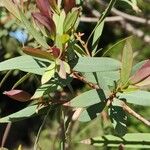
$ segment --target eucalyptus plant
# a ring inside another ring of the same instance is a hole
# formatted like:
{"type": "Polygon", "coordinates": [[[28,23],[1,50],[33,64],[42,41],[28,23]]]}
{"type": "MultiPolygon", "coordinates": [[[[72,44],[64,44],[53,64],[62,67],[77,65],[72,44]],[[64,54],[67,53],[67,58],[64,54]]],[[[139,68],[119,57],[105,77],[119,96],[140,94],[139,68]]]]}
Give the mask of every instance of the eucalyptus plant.
{"type": "MultiPolygon", "coordinates": [[[[1,0],[1,5],[13,14],[21,24],[23,24],[27,31],[35,40],[38,44],[38,47],[29,47],[24,45],[22,48],[24,55],[0,62],[0,71],[15,70],[19,70],[27,73],[27,75],[22,78],[13,86],[12,90],[6,91],[3,93],[15,100],[23,102],[31,101],[30,105],[23,109],[6,117],[0,118],[0,123],[7,123],[19,121],[24,119],[49,113],[52,110],[61,110],[60,114],[62,127],[63,136],[60,145],[60,149],[67,149],[68,143],[73,142],[82,143],[100,146],[106,145],[111,146],[118,146],[122,144],[127,147],[135,147],[150,148],[150,133],[127,133],[127,114],[134,117],[150,128],[150,122],[132,109],[129,105],[130,104],[145,106],[150,106],[150,92],[145,90],[145,87],[150,85],[150,60],[145,60],[134,65],[133,63],[132,36],[120,41],[124,44],[123,49],[120,49],[121,56],[121,60],[117,60],[106,56],[96,57],[96,54],[99,52],[98,45],[104,26],[106,17],[117,1],[118,0],[111,0],[109,4],[101,16],[95,27],[86,41],[82,40],[83,33],[77,32],[77,29],[79,24],[82,11],[82,1],[68,0],[36,0],[37,9],[30,14],[31,18],[27,17],[25,12],[21,5],[12,0],[1,0]],[[82,122],[91,122],[97,117],[101,117],[101,112],[107,112],[110,119],[114,127],[115,135],[105,135],[101,137],[92,137],[88,139],[75,141],[70,135],[72,122],[78,120],[82,122]],[[41,76],[40,85],[32,95],[27,92],[17,88],[20,83],[24,82],[26,78],[33,74],[41,76]],[[87,91],[77,94],[73,91],[72,82],[75,79],[79,80],[88,86],[87,91]],[[56,93],[64,89],[67,86],[73,95],[65,99],[56,99],[56,93]],[[70,117],[66,112],[68,110],[72,112],[70,117]]],[[[127,2],[134,10],[139,11],[136,1],[123,0],[127,2]]],[[[113,47],[117,46],[117,42],[113,47]]],[[[35,148],[37,150],[37,142],[35,148]]]]}

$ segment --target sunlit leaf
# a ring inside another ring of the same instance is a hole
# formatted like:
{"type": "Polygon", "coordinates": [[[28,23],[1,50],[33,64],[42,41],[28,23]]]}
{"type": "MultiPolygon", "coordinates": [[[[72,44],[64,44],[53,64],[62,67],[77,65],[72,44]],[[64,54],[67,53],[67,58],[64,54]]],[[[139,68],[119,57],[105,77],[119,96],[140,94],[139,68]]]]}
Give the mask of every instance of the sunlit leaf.
{"type": "Polygon", "coordinates": [[[77,59],[69,64],[73,65],[71,66],[74,66],[73,70],[81,72],[97,72],[112,71],[116,71],[120,69],[121,67],[121,63],[118,61],[114,59],[106,57],[79,57],[81,58],[77,59]]]}
{"type": "Polygon", "coordinates": [[[55,63],[54,61],[52,64],[51,62],[51,65],[47,68],[46,69],[43,75],[42,74],[41,83],[43,84],[47,83],[53,76],[54,78],[56,64],[55,63]]]}
{"type": "Polygon", "coordinates": [[[46,65],[47,63],[50,64],[50,62],[44,60],[40,60],[27,55],[25,55],[23,56],[16,57],[8,60],[6,60],[2,62],[0,62],[0,71],[11,70],[17,69],[25,72],[28,72],[36,74],[41,75],[44,73],[45,69],[48,66],[46,65]]]}
{"type": "Polygon", "coordinates": [[[100,37],[101,37],[104,25],[104,19],[96,28],[93,36],[92,47],[92,56],[94,56],[96,52],[98,45],[100,37]]]}
{"type": "Polygon", "coordinates": [[[101,89],[97,90],[93,89],[94,90],[90,90],[81,94],[78,96],[77,96],[71,100],[70,105],[70,106],[75,107],[85,107],[93,105],[101,102],[105,102],[106,101],[106,97],[104,91],[101,89]]]}
{"type": "Polygon", "coordinates": [[[63,28],[65,34],[66,33],[71,30],[74,26],[78,18],[79,14],[79,9],[75,9],[73,10],[66,15],[66,19],[65,17],[63,28]]]}
{"type": "Polygon", "coordinates": [[[128,85],[129,78],[131,73],[133,60],[133,53],[131,45],[129,38],[128,41],[127,39],[123,49],[122,60],[121,76],[120,78],[122,86],[126,86],[127,83],[128,85]]]}

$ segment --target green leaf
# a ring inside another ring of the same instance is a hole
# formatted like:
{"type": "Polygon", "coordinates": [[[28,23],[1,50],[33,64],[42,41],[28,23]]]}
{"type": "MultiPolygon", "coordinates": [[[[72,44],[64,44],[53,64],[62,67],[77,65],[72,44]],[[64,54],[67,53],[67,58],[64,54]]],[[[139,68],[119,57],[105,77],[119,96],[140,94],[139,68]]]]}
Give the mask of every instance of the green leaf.
{"type": "Polygon", "coordinates": [[[113,124],[115,131],[115,132],[118,136],[122,136],[126,134],[127,130],[126,124],[127,120],[127,117],[125,112],[121,106],[120,103],[120,101],[116,99],[114,99],[112,105],[111,107],[110,105],[109,112],[110,118],[113,124]]]}
{"type": "Polygon", "coordinates": [[[56,62],[52,62],[50,66],[47,68],[46,69],[43,75],[42,74],[41,83],[43,84],[47,83],[53,76],[54,78],[56,64],[54,63],[56,62]]]}
{"type": "Polygon", "coordinates": [[[55,23],[56,27],[56,31],[58,35],[63,35],[63,26],[66,14],[65,16],[65,13],[63,9],[60,13],[61,14],[58,14],[54,13],[53,15],[53,19],[55,23]]]}
{"type": "Polygon", "coordinates": [[[40,60],[27,55],[23,55],[23,56],[16,57],[8,60],[6,60],[2,62],[0,62],[0,71],[12,70],[17,69],[25,72],[29,72],[35,74],[42,75],[44,73],[46,66],[47,63],[51,64],[50,63],[50,62],[40,59],[40,60]]]}
{"type": "MultiPolygon", "coordinates": [[[[30,106],[29,106],[17,112],[2,118],[0,118],[0,123],[16,122],[19,121],[24,120],[30,117],[35,117],[33,116],[39,115],[45,113],[46,113],[46,111],[48,107],[43,108],[40,110],[39,110],[38,114],[37,111],[38,105],[32,105],[30,106]]],[[[50,107],[52,107],[51,105],[50,107]]]]}
{"type": "Polygon", "coordinates": [[[150,92],[138,90],[136,91],[128,92],[124,93],[126,92],[122,93],[118,93],[117,96],[119,96],[119,99],[123,99],[127,101],[129,103],[130,103],[143,106],[150,106],[150,92]]]}
{"type": "Polygon", "coordinates": [[[67,14],[65,19],[64,22],[63,27],[64,33],[66,33],[71,30],[74,26],[76,22],[77,18],[78,20],[79,13],[79,9],[75,9],[73,10],[67,14]]]}
{"type": "Polygon", "coordinates": [[[18,19],[21,20],[20,17],[17,5],[16,5],[10,0],[1,0],[0,5],[4,7],[18,19]]]}
{"type": "Polygon", "coordinates": [[[93,89],[94,90],[90,90],[88,91],[83,93],[76,97],[71,100],[70,106],[75,107],[85,107],[93,105],[101,102],[105,102],[106,101],[106,97],[104,91],[101,89],[97,90],[93,89]]]}
{"type": "Polygon", "coordinates": [[[70,63],[73,67],[74,66],[73,70],[81,72],[97,72],[112,71],[116,71],[120,69],[121,67],[121,63],[118,61],[114,59],[106,57],[81,57],[79,58],[74,61],[70,63]]]}
{"type": "Polygon", "coordinates": [[[40,45],[47,49],[49,48],[49,46],[46,42],[46,41],[41,35],[39,32],[40,31],[37,31],[29,21],[21,10],[20,9],[20,14],[21,20],[25,26],[28,31],[40,45]]]}
{"type": "Polygon", "coordinates": [[[107,103],[101,102],[96,104],[95,104],[85,109],[81,114],[78,119],[79,121],[83,122],[87,122],[92,120],[99,116],[100,114],[103,110],[106,104],[107,103]]]}
{"type": "Polygon", "coordinates": [[[96,52],[98,45],[99,40],[102,34],[103,29],[104,25],[104,19],[96,28],[93,36],[92,47],[92,56],[94,56],[96,52]]]}
{"type": "Polygon", "coordinates": [[[105,10],[100,17],[100,18],[92,32],[89,37],[87,41],[87,44],[89,42],[92,36],[95,32],[96,29],[97,31],[97,27],[99,27],[109,13],[111,9],[114,5],[116,2],[116,0],[111,0],[109,4],[105,10]]]}
{"type": "Polygon", "coordinates": [[[122,137],[121,138],[113,135],[106,135],[92,138],[81,141],[81,143],[88,144],[96,146],[100,146],[117,147],[117,149],[120,144],[121,144],[125,147],[123,148],[136,148],[134,149],[142,148],[142,149],[146,148],[150,148],[150,134],[148,133],[129,133],[122,137]]]}
{"type": "MultiPolygon", "coordinates": [[[[119,71],[105,71],[103,72],[96,72],[96,73],[99,78],[102,77],[106,85],[111,86],[113,86],[115,81],[116,82],[119,80],[120,76],[120,75],[119,71]]],[[[91,82],[96,84],[97,82],[93,74],[94,73],[84,73],[84,75],[87,81],[91,82]]]]}
{"type": "Polygon", "coordinates": [[[124,47],[122,57],[122,61],[121,76],[120,78],[122,86],[126,86],[128,83],[132,68],[133,58],[133,53],[132,48],[130,42],[130,41],[131,40],[127,39],[125,44],[124,47]]]}
{"type": "Polygon", "coordinates": [[[132,37],[126,37],[128,38],[123,38],[125,39],[120,40],[116,43],[113,45],[108,49],[104,52],[103,56],[109,56],[109,55],[113,57],[117,57],[120,53],[120,50],[122,50],[124,46],[127,39],[132,37]]]}

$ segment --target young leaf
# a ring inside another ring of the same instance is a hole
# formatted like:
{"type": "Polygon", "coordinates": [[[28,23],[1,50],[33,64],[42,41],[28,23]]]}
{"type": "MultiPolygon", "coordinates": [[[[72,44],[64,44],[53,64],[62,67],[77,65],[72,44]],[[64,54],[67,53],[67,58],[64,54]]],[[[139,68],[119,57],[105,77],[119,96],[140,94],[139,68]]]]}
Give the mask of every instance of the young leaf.
{"type": "Polygon", "coordinates": [[[98,90],[92,89],[94,90],[90,90],[86,92],[85,92],[80,95],[76,97],[71,100],[70,106],[75,107],[85,107],[93,105],[101,102],[105,102],[106,101],[106,97],[104,91],[102,89],[98,90]]]}
{"type": "Polygon", "coordinates": [[[148,77],[142,81],[136,84],[134,85],[138,87],[149,86],[150,85],[150,76],[148,77]]]}
{"type": "MultiPolygon", "coordinates": [[[[56,27],[56,31],[58,35],[62,35],[63,33],[63,26],[65,18],[65,13],[63,9],[60,13],[61,14],[58,14],[54,13],[53,15],[53,19],[55,23],[56,27]]],[[[57,44],[56,46],[58,47],[57,44]]]]}
{"type": "Polygon", "coordinates": [[[4,91],[6,92],[2,93],[13,99],[21,102],[25,102],[30,100],[31,96],[32,95],[22,90],[18,90],[14,89],[16,90],[4,91]]]}
{"type": "Polygon", "coordinates": [[[55,73],[55,69],[56,65],[54,61],[52,64],[51,62],[51,65],[47,68],[42,76],[41,81],[42,84],[44,84],[48,82],[54,75],[55,73]]]}
{"type": "Polygon", "coordinates": [[[129,38],[128,41],[127,39],[123,49],[122,60],[121,76],[120,78],[122,86],[126,86],[127,83],[128,85],[129,78],[131,73],[133,60],[133,53],[132,48],[130,42],[129,38]]]}
{"type": "Polygon", "coordinates": [[[25,26],[29,33],[31,33],[31,34],[40,45],[47,49],[49,48],[49,46],[46,42],[46,41],[41,35],[32,25],[28,20],[22,11],[20,9],[20,14],[21,20],[25,26]]]}
{"type": "Polygon", "coordinates": [[[81,57],[77,59],[70,63],[73,67],[74,66],[73,70],[81,72],[97,72],[112,71],[116,71],[120,69],[121,67],[121,63],[118,61],[114,59],[106,57],[81,57]]]}
{"type": "Polygon", "coordinates": [[[150,76],[150,60],[148,60],[144,63],[146,64],[143,64],[141,68],[132,76],[130,80],[131,84],[135,84],[142,81],[143,80],[150,76]]]}
{"type": "Polygon", "coordinates": [[[0,71],[11,70],[17,69],[25,72],[29,72],[35,74],[42,75],[44,73],[46,66],[47,63],[51,64],[50,63],[50,62],[44,60],[40,60],[27,55],[23,55],[23,56],[16,57],[8,60],[6,60],[2,62],[0,62],[0,71]]]}
{"type": "Polygon", "coordinates": [[[50,52],[44,51],[40,49],[33,48],[27,47],[23,47],[23,52],[26,54],[36,57],[46,59],[53,61],[54,59],[50,52]]]}
{"type": "Polygon", "coordinates": [[[66,33],[70,31],[74,26],[79,16],[79,11],[80,13],[79,9],[73,9],[72,11],[67,14],[65,19],[64,22],[63,27],[64,33],[66,33]]]}
{"type": "Polygon", "coordinates": [[[135,91],[128,92],[124,93],[126,92],[122,93],[118,93],[117,95],[119,98],[120,99],[126,100],[126,102],[131,103],[137,105],[146,106],[150,106],[150,92],[146,91],[137,90],[135,91]]]}
{"type": "Polygon", "coordinates": [[[132,67],[131,76],[133,76],[145,63],[149,60],[144,60],[136,64],[132,67]]]}
{"type": "Polygon", "coordinates": [[[94,56],[96,52],[98,45],[99,40],[102,34],[103,29],[104,25],[104,19],[96,28],[93,36],[92,47],[92,56],[94,56]]]}

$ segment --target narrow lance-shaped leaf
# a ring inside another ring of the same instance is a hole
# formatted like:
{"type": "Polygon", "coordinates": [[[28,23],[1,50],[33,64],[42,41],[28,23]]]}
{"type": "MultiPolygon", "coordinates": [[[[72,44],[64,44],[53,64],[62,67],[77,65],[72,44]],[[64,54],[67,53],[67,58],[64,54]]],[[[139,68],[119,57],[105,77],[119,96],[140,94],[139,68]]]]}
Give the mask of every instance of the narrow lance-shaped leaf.
{"type": "Polygon", "coordinates": [[[99,40],[102,34],[103,29],[104,25],[104,19],[97,27],[95,30],[93,37],[92,46],[92,56],[94,56],[96,52],[98,45],[99,40]]]}
{"type": "Polygon", "coordinates": [[[53,12],[51,12],[49,0],[36,0],[36,3],[38,8],[43,15],[47,17],[51,17],[51,13],[53,12]]]}
{"type": "Polygon", "coordinates": [[[23,47],[23,52],[29,55],[40,58],[51,60],[51,61],[54,60],[54,59],[50,52],[49,52],[39,49],[27,47],[23,47]]]}
{"type": "Polygon", "coordinates": [[[126,102],[131,103],[137,105],[146,106],[150,106],[150,92],[146,91],[137,90],[135,91],[121,93],[117,93],[118,98],[121,99],[126,100],[126,102]]]}
{"type": "Polygon", "coordinates": [[[25,102],[29,100],[30,100],[31,96],[32,95],[27,92],[22,90],[18,90],[14,89],[16,90],[4,91],[6,92],[2,93],[13,99],[21,102],[25,102]]]}
{"type": "Polygon", "coordinates": [[[51,106],[42,108],[38,110],[38,111],[37,113],[37,109],[39,105],[32,105],[30,106],[29,106],[21,110],[10,115],[6,116],[2,118],[0,118],[0,123],[16,122],[19,121],[24,120],[28,118],[43,114],[46,114],[47,112],[47,110],[52,109],[56,106],[51,106]]]}
{"type": "Polygon", "coordinates": [[[42,76],[41,81],[42,84],[44,84],[48,82],[54,75],[55,73],[55,69],[56,65],[54,61],[52,64],[51,62],[51,65],[47,68],[42,76]]]}
{"type": "Polygon", "coordinates": [[[127,39],[123,49],[122,60],[121,76],[120,78],[122,86],[126,86],[128,83],[132,68],[133,58],[133,53],[130,41],[131,40],[127,39]]]}
{"type": "Polygon", "coordinates": [[[64,33],[66,33],[71,30],[74,26],[79,16],[80,11],[78,10],[80,9],[73,9],[72,11],[67,14],[65,19],[64,22],[63,27],[64,33]]]}
{"type": "Polygon", "coordinates": [[[42,60],[37,59],[32,57],[28,55],[23,55],[25,56],[21,56],[13,58],[12,59],[6,60],[2,62],[0,62],[0,71],[12,70],[17,69],[22,71],[36,74],[41,75],[44,73],[45,69],[48,66],[46,65],[47,63],[50,64],[50,61],[42,59],[42,60]]]}
{"type": "Polygon", "coordinates": [[[29,33],[31,33],[31,34],[40,45],[47,49],[49,48],[48,43],[47,45],[46,41],[41,35],[32,25],[28,20],[22,11],[20,9],[20,14],[21,20],[24,24],[29,33]]]}
{"type": "Polygon", "coordinates": [[[100,25],[104,20],[106,16],[107,16],[111,9],[114,5],[116,2],[116,0],[111,0],[109,4],[105,10],[100,17],[100,18],[92,32],[89,37],[87,41],[87,43],[88,43],[92,36],[95,32],[95,30],[96,30],[99,25],[100,27],[100,25]]]}

